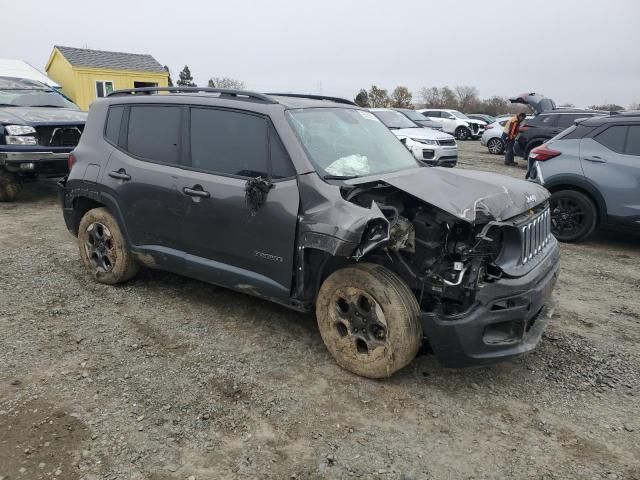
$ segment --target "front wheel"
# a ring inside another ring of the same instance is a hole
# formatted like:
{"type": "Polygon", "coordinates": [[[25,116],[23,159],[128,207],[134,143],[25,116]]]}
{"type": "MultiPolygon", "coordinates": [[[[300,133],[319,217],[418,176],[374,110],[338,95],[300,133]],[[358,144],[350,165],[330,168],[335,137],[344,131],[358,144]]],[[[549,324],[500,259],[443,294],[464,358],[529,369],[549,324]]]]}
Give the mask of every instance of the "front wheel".
{"type": "Polygon", "coordinates": [[[94,278],[98,282],[111,285],[124,282],[132,278],[137,273],[139,266],[129,251],[123,236],[115,219],[107,209],[103,207],[90,210],[84,215],[79,225],[78,238],[80,255],[83,262],[94,278]]]}
{"type": "Polygon", "coordinates": [[[364,263],[346,267],[333,272],[323,283],[316,302],[316,314],[320,332],[326,346],[338,364],[347,370],[367,378],[381,378],[388,377],[411,362],[415,357],[422,343],[422,329],[419,319],[419,306],[413,293],[400,277],[381,265],[364,263]]]}
{"type": "Polygon", "coordinates": [[[503,141],[499,138],[493,138],[488,141],[487,145],[488,151],[492,154],[501,155],[504,151],[505,146],[503,141]]]}
{"type": "Polygon", "coordinates": [[[461,126],[462,127],[458,127],[455,131],[455,135],[456,139],[461,140],[467,140],[471,137],[471,133],[469,129],[465,127],[461,126]]]}
{"type": "Polygon", "coordinates": [[[551,222],[552,233],[559,241],[566,242],[578,242],[588,237],[595,229],[597,222],[597,212],[596,207],[592,200],[584,194],[578,191],[570,190],[562,190],[552,193],[550,200],[551,222]]]}

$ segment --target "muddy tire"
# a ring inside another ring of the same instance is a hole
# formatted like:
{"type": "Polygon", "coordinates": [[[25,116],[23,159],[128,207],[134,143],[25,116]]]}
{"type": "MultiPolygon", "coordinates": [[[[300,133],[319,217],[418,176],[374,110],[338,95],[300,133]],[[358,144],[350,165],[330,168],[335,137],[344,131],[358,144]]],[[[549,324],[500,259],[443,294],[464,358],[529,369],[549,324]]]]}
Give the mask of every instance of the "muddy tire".
{"type": "Polygon", "coordinates": [[[320,332],[326,346],[338,364],[350,372],[369,378],[381,378],[388,377],[411,362],[415,357],[422,343],[422,329],[419,319],[419,307],[415,296],[401,278],[383,266],[365,263],[346,267],[333,272],[323,283],[316,302],[316,315],[320,332]]]}
{"type": "Polygon", "coordinates": [[[79,226],[78,237],[80,257],[95,280],[102,283],[111,285],[128,281],[137,273],[139,266],[129,251],[123,236],[116,221],[107,209],[103,207],[90,210],[83,216],[79,226]]]}
{"type": "Polygon", "coordinates": [[[21,189],[21,184],[20,180],[18,176],[10,172],[4,170],[0,166],[0,202],[11,202],[15,200],[19,193],[21,189]]]}

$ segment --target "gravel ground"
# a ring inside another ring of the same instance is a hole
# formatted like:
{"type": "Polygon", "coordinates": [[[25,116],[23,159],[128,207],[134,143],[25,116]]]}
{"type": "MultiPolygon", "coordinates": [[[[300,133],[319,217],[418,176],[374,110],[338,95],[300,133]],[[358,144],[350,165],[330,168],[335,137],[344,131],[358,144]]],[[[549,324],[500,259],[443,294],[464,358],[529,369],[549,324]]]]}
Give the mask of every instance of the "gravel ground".
{"type": "MultiPolygon", "coordinates": [[[[599,233],[581,245],[562,245],[561,277],[555,291],[560,306],[537,351],[514,361],[480,369],[452,370],[442,368],[433,357],[424,354],[388,381],[365,380],[341,370],[325,351],[313,317],[207,284],[161,272],[145,271],[127,285],[112,288],[92,282],[81,266],[74,238],[65,229],[52,182],[29,185],[18,203],[0,205],[0,479],[155,479],[284,478],[451,479],[515,478],[640,479],[640,239],[621,234],[599,233]]],[[[506,167],[477,142],[463,142],[459,168],[474,168],[523,177],[525,167],[506,167]]]]}

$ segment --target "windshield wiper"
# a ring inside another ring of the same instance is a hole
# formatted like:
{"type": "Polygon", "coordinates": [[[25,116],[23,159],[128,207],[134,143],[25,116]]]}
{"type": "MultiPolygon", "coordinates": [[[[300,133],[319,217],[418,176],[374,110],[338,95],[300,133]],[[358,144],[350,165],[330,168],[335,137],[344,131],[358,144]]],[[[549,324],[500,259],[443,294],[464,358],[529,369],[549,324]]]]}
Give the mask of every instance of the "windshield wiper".
{"type": "Polygon", "coordinates": [[[56,108],[65,108],[59,105],[51,105],[45,104],[43,105],[32,105],[32,107],[39,107],[56,108]]]}
{"type": "Polygon", "coordinates": [[[325,175],[321,177],[325,180],[347,180],[351,179],[358,178],[358,175],[332,175],[328,174],[330,175],[325,175]]]}

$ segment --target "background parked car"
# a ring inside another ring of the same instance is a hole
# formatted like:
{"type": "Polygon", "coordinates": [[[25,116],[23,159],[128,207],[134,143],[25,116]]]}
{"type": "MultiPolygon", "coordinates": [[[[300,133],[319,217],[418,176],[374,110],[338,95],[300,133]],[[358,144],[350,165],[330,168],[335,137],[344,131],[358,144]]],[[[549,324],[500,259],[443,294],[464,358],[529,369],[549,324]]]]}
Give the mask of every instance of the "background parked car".
{"type": "Polygon", "coordinates": [[[482,114],[465,114],[471,119],[483,121],[488,125],[492,123],[496,120],[496,117],[490,115],[482,114]]]}
{"type": "MultiPolygon", "coordinates": [[[[486,126],[483,134],[481,138],[481,144],[487,147],[489,152],[493,154],[503,154],[505,145],[502,138],[504,126],[512,115],[510,115],[497,117],[496,121],[486,126]]],[[[527,116],[526,119],[532,119],[534,116],[527,116]]]]}
{"type": "Polygon", "coordinates": [[[384,108],[369,109],[374,115],[398,137],[412,153],[416,159],[425,164],[452,167],[457,164],[458,154],[457,144],[453,136],[446,133],[423,127],[412,121],[403,114],[392,109],[384,108]]]}
{"type": "Polygon", "coordinates": [[[79,110],[77,106],[49,86],[34,80],[9,77],[0,77],[0,202],[13,201],[19,193],[22,181],[26,179],[33,179],[40,175],[52,177],[63,177],[68,171],[67,159],[69,153],[78,143],[87,117],[86,113],[79,110]]]}
{"type": "Polygon", "coordinates": [[[422,114],[415,110],[411,109],[396,108],[392,110],[394,110],[401,113],[415,123],[423,127],[430,128],[435,129],[433,130],[443,131],[443,127],[441,122],[432,120],[427,118],[422,114]]]}
{"type": "Polygon", "coordinates": [[[528,160],[533,163],[529,173],[530,179],[546,187],[552,194],[551,199],[552,231],[559,240],[568,242],[579,241],[589,236],[597,226],[632,228],[635,232],[640,232],[640,127],[640,113],[632,113],[593,117],[579,122],[544,144],[533,149],[528,160]]]}
{"type": "Polygon", "coordinates": [[[446,109],[422,109],[418,111],[431,120],[440,121],[443,126],[443,130],[447,133],[454,135],[456,139],[460,140],[475,139],[480,138],[483,133],[486,122],[479,120],[470,119],[464,114],[456,110],[446,109]]]}
{"type": "Polygon", "coordinates": [[[605,115],[609,112],[572,108],[556,108],[554,101],[539,94],[529,93],[510,99],[511,102],[527,105],[535,112],[534,118],[527,120],[520,126],[519,133],[514,142],[514,154],[526,159],[533,148],[537,147],[572,125],[577,119],[591,117],[597,115],[605,115]]]}

